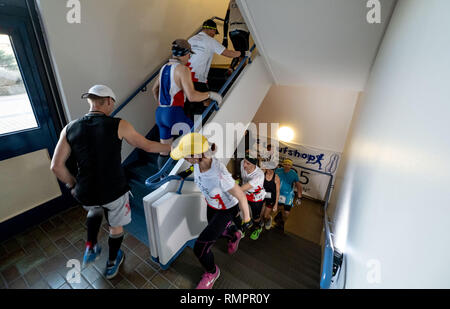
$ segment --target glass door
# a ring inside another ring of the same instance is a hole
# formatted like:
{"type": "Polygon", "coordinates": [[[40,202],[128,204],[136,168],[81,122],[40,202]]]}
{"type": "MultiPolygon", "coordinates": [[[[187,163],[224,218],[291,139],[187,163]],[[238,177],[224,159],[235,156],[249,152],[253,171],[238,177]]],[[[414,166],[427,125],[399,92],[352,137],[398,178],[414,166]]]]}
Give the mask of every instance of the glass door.
{"type": "Polygon", "coordinates": [[[57,140],[56,130],[49,110],[49,106],[39,72],[37,57],[38,53],[30,21],[22,16],[3,15],[0,12],[0,161],[46,148],[52,157],[57,140]]]}
{"type": "Polygon", "coordinates": [[[27,92],[24,83],[11,42],[10,36],[5,34],[0,34],[0,135],[11,134],[30,129],[38,128],[37,120],[27,92]]]}

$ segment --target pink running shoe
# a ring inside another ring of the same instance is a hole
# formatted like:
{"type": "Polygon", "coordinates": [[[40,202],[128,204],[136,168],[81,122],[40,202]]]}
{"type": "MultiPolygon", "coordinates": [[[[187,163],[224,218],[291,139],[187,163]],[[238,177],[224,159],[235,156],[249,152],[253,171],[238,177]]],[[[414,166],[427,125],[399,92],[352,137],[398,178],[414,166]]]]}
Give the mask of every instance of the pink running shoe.
{"type": "Polygon", "coordinates": [[[197,286],[196,289],[212,289],[213,286],[215,281],[217,280],[220,275],[220,270],[218,266],[216,265],[215,264],[216,270],[214,274],[207,272],[204,273],[201,280],[197,286]]]}
{"type": "Polygon", "coordinates": [[[228,227],[230,226],[232,221],[229,221],[227,224],[226,228],[225,229],[222,234],[222,236],[228,236],[228,227]]]}
{"type": "Polygon", "coordinates": [[[228,253],[231,254],[235,253],[238,249],[238,246],[240,241],[242,237],[242,235],[240,231],[236,231],[235,233],[236,239],[234,242],[230,241],[228,241],[228,253]]]}

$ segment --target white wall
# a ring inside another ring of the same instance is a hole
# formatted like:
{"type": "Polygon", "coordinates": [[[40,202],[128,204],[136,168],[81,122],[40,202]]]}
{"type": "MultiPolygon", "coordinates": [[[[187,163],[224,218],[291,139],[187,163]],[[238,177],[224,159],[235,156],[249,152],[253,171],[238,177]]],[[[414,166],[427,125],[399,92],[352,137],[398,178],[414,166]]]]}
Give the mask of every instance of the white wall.
{"type": "MultiPolygon", "coordinates": [[[[327,210],[327,214],[329,219],[335,219],[335,213],[337,205],[338,200],[341,192],[344,180],[344,176],[347,166],[349,163],[349,149],[351,142],[351,138],[353,134],[356,122],[357,123],[360,112],[361,101],[364,93],[360,92],[354,110],[352,119],[348,130],[347,137],[342,153],[337,171],[336,172],[334,180],[334,187],[330,196],[329,202],[327,210]]],[[[334,230],[332,224],[332,230],[334,230]]]]}
{"type": "Polygon", "coordinates": [[[366,7],[367,0],[243,0],[239,0],[240,6],[246,17],[247,23],[276,83],[280,85],[333,87],[359,91],[363,91],[380,42],[394,5],[395,0],[378,0],[381,4],[381,24],[368,24],[366,16],[370,9],[366,7]]]}
{"type": "Polygon", "coordinates": [[[256,114],[253,121],[256,123],[280,123],[280,126],[288,126],[292,128],[295,134],[293,143],[339,152],[343,151],[354,109],[358,96],[359,92],[339,89],[304,87],[278,86],[273,85],[271,88],[256,114]]]}
{"type": "Polygon", "coordinates": [[[61,195],[60,187],[55,176],[49,169],[50,163],[50,158],[47,148],[37,151],[12,158],[6,160],[0,161],[0,186],[1,190],[0,195],[1,199],[0,216],[0,223],[45,203],[61,195]]]}
{"type": "Polygon", "coordinates": [[[450,74],[450,42],[448,38],[450,2],[443,0],[399,0],[372,71],[365,94],[361,102],[349,148],[347,164],[337,210],[336,240],[339,247],[343,249],[347,259],[346,288],[449,288],[450,233],[448,229],[450,213],[449,176],[450,141],[448,137],[450,108],[449,78],[450,74]]]}
{"type": "MultiPolygon", "coordinates": [[[[204,20],[213,16],[225,17],[228,0],[191,0],[187,1],[171,0],[81,0],[81,24],[69,24],[66,20],[66,16],[70,9],[66,7],[67,1],[57,0],[38,0],[39,6],[55,67],[66,110],[68,120],[77,119],[88,111],[87,103],[79,98],[92,84],[106,84],[112,88],[121,103],[139,87],[170,55],[171,42],[177,38],[186,38],[199,28],[204,20]]],[[[153,127],[156,105],[152,97],[150,84],[148,93],[141,94],[117,116],[126,119],[132,123],[140,133],[145,134],[153,127]]],[[[123,156],[127,155],[132,149],[124,144],[125,149],[123,156]]]]}
{"type": "MultiPolygon", "coordinates": [[[[228,93],[223,104],[220,109],[202,131],[207,137],[216,136],[209,142],[214,142],[218,147],[217,156],[226,166],[236,147],[231,146],[232,136],[226,136],[226,123],[233,125],[239,123],[246,127],[252,120],[256,112],[260,107],[266,95],[273,83],[271,76],[268,71],[261,56],[257,56],[251,64],[246,66],[244,70],[234,84],[232,89],[228,93]],[[220,135],[221,130],[224,134],[220,135]]],[[[235,145],[238,145],[243,136],[241,135],[235,145]]]]}

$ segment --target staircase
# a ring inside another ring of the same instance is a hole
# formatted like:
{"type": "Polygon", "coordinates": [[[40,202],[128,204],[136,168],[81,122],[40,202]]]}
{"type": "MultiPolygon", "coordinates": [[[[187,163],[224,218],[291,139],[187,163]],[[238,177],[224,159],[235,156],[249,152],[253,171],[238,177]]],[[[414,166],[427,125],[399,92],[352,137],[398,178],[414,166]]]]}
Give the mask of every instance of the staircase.
{"type": "MultiPolygon", "coordinates": [[[[264,231],[257,241],[252,241],[248,237],[242,240],[238,252],[231,256],[227,252],[226,239],[220,239],[213,248],[215,259],[221,270],[221,276],[215,285],[216,288],[231,289],[255,288],[262,289],[276,288],[281,289],[320,288],[321,247],[314,243],[291,234],[286,234],[281,231],[273,229],[269,231],[264,231]]],[[[125,227],[127,231],[145,244],[149,245],[143,202],[143,198],[155,190],[145,186],[145,180],[150,176],[158,172],[157,161],[158,155],[136,150],[126,162],[125,167],[132,193],[134,195],[131,199],[132,215],[132,223],[125,227]]],[[[180,287],[187,288],[195,288],[203,271],[190,246],[180,250],[179,256],[170,263],[170,268],[180,275],[180,287]]],[[[211,69],[209,80],[211,90],[216,91],[222,86],[228,77],[224,69],[211,69]]],[[[153,140],[158,140],[157,128],[153,128],[146,138],[153,140]]],[[[226,108],[231,106],[223,105],[221,112],[226,108]]],[[[217,121],[218,113],[214,119],[217,121]]]]}
{"type": "MultiPolygon", "coordinates": [[[[214,288],[219,289],[318,289],[320,280],[321,250],[319,245],[291,234],[286,234],[276,228],[263,232],[257,241],[251,240],[247,237],[241,240],[238,251],[231,257],[227,252],[226,240],[221,238],[213,248],[215,263],[220,266],[221,275],[215,284],[214,288]]],[[[183,274],[184,288],[195,288],[203,271],[191,248],[187,248],[170,267],[178,273],[183,274]]]]}
{"type": "MultiPolygon", "coordinates": [[[[130,158],[124,166],[131,190],[130,202],[132,211],[132,222],[124,228],[135,237],[145,244],[149,244],[145,220],[145,215],[143,207],[143,198],[154,190],[145,186],[145,180],[158,172],[158,167],[157,162],[158,154],[148,153],[137,148],[130,156],[130,158]]],[[[218,91],[225,83],[228,77],[226,74],[227,69],[219,68],[211,68],[208,79],[211,92],[212,91],[218,91]]],[[[159,132],[156,124],[146,137],[151,140],[159,142],[159,132]]],[[[224,93],[224,95],[226,92],[229,88],[228,87],[224,93]]]]}

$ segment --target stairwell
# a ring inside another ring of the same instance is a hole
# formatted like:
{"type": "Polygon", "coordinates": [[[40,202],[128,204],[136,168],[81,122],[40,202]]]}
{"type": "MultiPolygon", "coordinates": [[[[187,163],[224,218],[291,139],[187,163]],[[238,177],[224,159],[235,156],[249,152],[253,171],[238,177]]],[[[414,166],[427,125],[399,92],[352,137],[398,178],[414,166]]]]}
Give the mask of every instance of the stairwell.
{"type": "MultiPolygon", "coordinates": [[[[213,288],[226,289],[319,289],[320,273],[321,249],[319,245],[291,234],[284,233],[276,229],[263,232],[258,240],[254,241],[247,238],[242,239],[237,252],[231,256],[227,253],[226,239],[220,239],[212,250],[214,254],[216,264],[220,267],[221,275],[213,288]]],[[[204,271],[201,267],[191,248],[187,248],[170,267],[184,275],[185,280],[189,280],[187,286],[194,288],[204,271]]]]}
{"type": "MultiPolygon", "coordinates": [[[[125,169],[132,195],[130,198],[130,202],[132,210],[132,222],[125,227],[126,230],[145,244],[148,245],[148,238],[145,220],[145,215],[143,207],[143,198],[154,190],[145,186],[145,180],[149,177],[157,173],[159,169],[157,163],[158,154],[147,153],[141,149],[136,149],[128,161],[125,165],[125,169]]],[[[227,69],[223,68],[211,68],[210,73],[208,78],[210,90],[217,92],[225,83],[228,77],[226,74],[227,69]]],[[[157,126],[155,126],[146,137],[151,140],[159,142],[159,135],[157,126]]],[[[229,86],[225,92],[229,89],[229,86]]]]}
{"type": "MultiPolygon", "coordinates": [[[[213,248],[215,259],[221,270],[221,275],[214,288],[225,289],[248,289],[252,288],[263,289],[315,289],[320,287],[321,247],[316,243],[276,229],[262,232],[257,242],[246,238],[242,239],[238,251],[232,256],[228,255],[227,250],[226,240],[221,238],[213,248]]],[[[159,171],[156,162],[158,154],[149,154],[137,149],[125,166],[132,194],[130,201],[132,209],[132,223],[124,228],[148,247],[149,243],[142,199],[154,190],[145,186],[145,179],[159,171]]],[[[187,247],[169,267],[175,271],[181,274],[184,282],[179,285],[188,288],[195,288],[204,271],[200,265],[191,248],[187,247]]],[[[227,79],[224,69],[211,69],[209,78],[211,90],[218,91],[227,79]]],[[[146,137],[152,140],[158,140],[157,126],[146,137]]]]}

